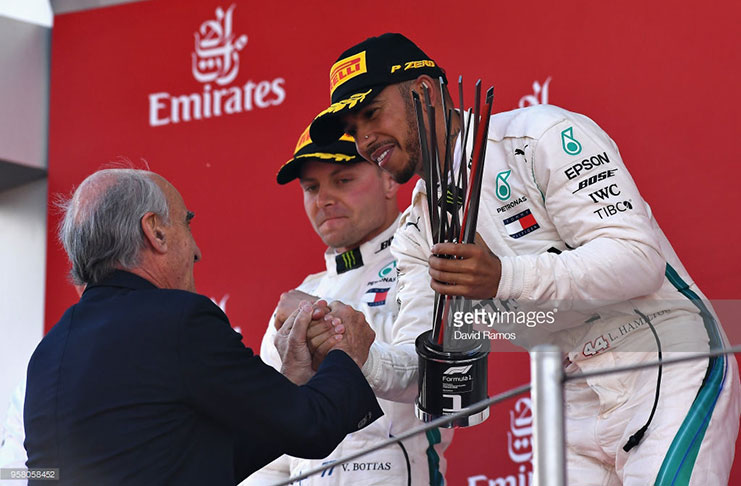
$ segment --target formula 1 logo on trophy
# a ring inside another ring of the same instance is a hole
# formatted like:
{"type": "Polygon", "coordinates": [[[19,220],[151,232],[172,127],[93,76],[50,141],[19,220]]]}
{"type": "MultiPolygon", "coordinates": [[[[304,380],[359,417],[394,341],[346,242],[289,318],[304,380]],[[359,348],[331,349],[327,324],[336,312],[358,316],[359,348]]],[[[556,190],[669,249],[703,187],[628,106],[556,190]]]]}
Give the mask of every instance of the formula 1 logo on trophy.
{"type": "MultiPolygon", "coordinates": [[[[464,111],[462,77],[459,78],[460,115],[466,114],[460,134],[461,145],[458,160],[454,160],[455,147],[451,147],[450,131],[453,110],[447,106],[443,95],[443,120],[446,126],[444,153],[439,153],[435,129],[426,126],[423,112],[426,108],[428,120],[435,120],[435,109],[430,102],[429,89],[424,87],[424,101],[414,92],[413,96],[417,118],[424,177],[433,243],[450,242],[473,243],[475,239],[486,147],[486,138],[493,99],[493,87],[486,92],[484,112],[480,115],[481,93],[481,81],[477,81],[474,108],[464,111]],[[467,141],[472,129],[474,136],[471,157],[467,157],[467,141]]],[[[447,415],[452,415],[487,398],[487,361],[490,343],[473,332],[472,324],[465,324],[459,335],[470,336],[464,339],[454,339],[453,316],[471,308],[470,300],[436,293],[433,314],[433,329],[421,334],[415,342],[419,361],[419,393],[415,406],[417,417],[426,422],[447,415]]],[[[490,409],[486,408],[455,419],[447,426],[460,427],[475,425],[488,419],[490,409]]],[[[441,77],[440,82],[442,87],[445,80],[441,77]]]]}
{"type": "Polygon", "coordinates": [[[226,12],[220,7],[215,8],[216,19],[204,21],[195,35],[195,47],[192,56],[192,73],[196,80],[202,83],[216,82],[216,84],[223,86],[233,81],[239,71],[239,53],[247,43],[248,39],[246,35],[241,35],[235,39],[235,35],[232,31],[232,22],[233,14],[236,4],[232,4],[226,12]]]}

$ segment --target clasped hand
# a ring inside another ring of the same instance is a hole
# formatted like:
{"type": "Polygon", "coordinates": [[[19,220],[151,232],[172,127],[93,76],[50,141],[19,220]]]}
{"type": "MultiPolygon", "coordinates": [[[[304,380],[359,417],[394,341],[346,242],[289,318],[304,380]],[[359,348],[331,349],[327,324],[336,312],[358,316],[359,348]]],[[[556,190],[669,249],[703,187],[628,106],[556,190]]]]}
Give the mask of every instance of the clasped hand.
{"type": "Polygon", "coordinates": [[[309,380],[329,352],[334,349],[339,349],[347,353],[361,368],[367,359],[370,346],[375,338],[375,334],[366,321],[363,314],[340,302],[328,302],[318,299],[313,305],[306,301],[302,301],[297,308],[285,321],[275,335],[275,345],[281,358],[282,364],[281,372],[295,383],[302,384],[309,380]]]}

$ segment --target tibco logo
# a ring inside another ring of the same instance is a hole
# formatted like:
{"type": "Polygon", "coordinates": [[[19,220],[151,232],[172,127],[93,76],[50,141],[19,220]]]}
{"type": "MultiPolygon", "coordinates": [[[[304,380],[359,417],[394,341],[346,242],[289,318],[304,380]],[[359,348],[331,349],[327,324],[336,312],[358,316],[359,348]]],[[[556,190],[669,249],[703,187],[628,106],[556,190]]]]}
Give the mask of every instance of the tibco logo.
{"type": "Polygon", "coordinates": [[[149,93],[149,126],[158,126],[211,118],[279,105],[285,100],[284,78],[254,82],[250,80],[240,86],[226,86],[236,78],[240,68],[239,53],[248,43],[247,35],[235,35],[233,31],[233,13],[237,4],[233,4],[225,11],[220,7],[215,10],[216,18],[204,21],[195,35],[195,46],[191,56],[191,68],[194,78],[203,85],[201,92],[174,96],[167,92],[149,93]],[[214,83],[224,88],[213,88],[210,83],[214,83]]]}

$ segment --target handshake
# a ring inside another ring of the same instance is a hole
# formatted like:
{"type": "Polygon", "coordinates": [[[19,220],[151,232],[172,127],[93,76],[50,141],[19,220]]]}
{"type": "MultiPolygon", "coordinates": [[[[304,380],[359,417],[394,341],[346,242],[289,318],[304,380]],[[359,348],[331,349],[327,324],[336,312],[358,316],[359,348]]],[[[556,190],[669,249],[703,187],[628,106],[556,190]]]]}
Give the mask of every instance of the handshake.
{"type": "Polygon", "coordinates": [[[349,355],[360,368],[364,365],[369,353],[369,349],[375,338],[375,333],[370,327],[363,314],[349,306],[336,301],[330,303],[299,291],[294,290],[282,294],[276,314],[275,324],[277,329],[274,342],[281,359],[281,373],[295,383],[300,385],[305,383],[312,377],[327,354],[334,349],[342,350],[349,355]]]}

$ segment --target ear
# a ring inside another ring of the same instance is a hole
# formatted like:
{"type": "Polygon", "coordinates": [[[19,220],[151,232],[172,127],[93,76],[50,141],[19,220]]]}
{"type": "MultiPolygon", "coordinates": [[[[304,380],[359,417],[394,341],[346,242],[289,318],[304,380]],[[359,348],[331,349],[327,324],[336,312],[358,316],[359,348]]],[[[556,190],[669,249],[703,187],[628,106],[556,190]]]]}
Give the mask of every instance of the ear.
{"type": "Polygon", "coordinates": [[[430,100],[433,106],[437,105],[439,103],[440,99],[439,83],[431,78],[430,76],[425,74],[426,75],[421,75],[416,79],[412,85],[413,86],[413,90],[417,92],[423,102],[424,102],[424,87],[426,86],[430,96],[430,100]]]}
{"type": "Polygon", "coordinates": [[[165,228],[160,217],[156,214],[152,212],[148,212],[141,218],[141,227],[147,241],[151,249],[157,253],[166,253],[167,249],[166,233],[165,228]]]}
{"type": "Polygon", "coordinates": [[[396,197],[398,191],[400,186],[392,177],[390,173],[383,170],[381,170],[381,174],[383,187],[384,191],[384,196],[388,199],[392,199],[396,197]]]}

